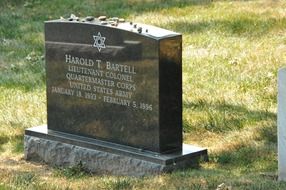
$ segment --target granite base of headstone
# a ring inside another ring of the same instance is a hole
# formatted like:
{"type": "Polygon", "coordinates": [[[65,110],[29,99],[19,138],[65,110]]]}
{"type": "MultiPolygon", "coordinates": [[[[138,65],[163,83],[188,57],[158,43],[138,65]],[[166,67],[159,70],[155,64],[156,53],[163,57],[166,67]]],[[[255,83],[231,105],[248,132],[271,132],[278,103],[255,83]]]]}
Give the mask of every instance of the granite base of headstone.
{"type": "Polygon", "coordinates": [[[81,163],[88,171],[120,175],[129,175],[138,176],[171,171],[177,169],[190,167],[202,159],[207,159],[207,150],[202,148],[189,145],[183,145],[182,128],[182,35],[168,30],[152,26],[130,22],[118,18],[94,17],[79,18],[74,15],[67,19],[62,19],[45,22],[45,53],[47,80],[47,126],[39,126],[25,130],[25,159],[30,160],[37,160],[58,166],[73,166],[81,163]]]}
{"type": "Polygon", "coordinates": [[[121,145],[98,140],[69,134],[65,134],[53,131],[48,131],[46,126],[39,126],[26,130],[24,151],[25,149],[25,160],[44,162],[52,166],[69,167],[77,166],[79,164],[88,171],[93,173],[117,175],[136,176],[142,176],[169,172],[180,169],[184,169],[192,167],[197,167],[200,161],[207,161],[207,150],[199,147],[184,144],[182,151],[180,151],[164,154],[147,151],[121,145]]]}
{"type": "Polygon", "coordinates": [[[278,133],[278,176],[279,180],[286,181],[286,68],[283,68],[279,70],[278,75],[278,113],[277,117],[278,133]]]}

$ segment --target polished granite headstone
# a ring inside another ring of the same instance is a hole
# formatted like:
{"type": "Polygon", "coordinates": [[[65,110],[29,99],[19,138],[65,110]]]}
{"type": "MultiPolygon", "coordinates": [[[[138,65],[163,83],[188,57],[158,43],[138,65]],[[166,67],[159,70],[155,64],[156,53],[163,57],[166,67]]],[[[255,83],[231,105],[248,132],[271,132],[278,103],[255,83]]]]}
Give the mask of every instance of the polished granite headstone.
{"type": "MultiPolygon", "coordinates": [[[[33,128],[26,131],[27,135],[59,141],[79,146],[81,145],[74,137],[79,137],[84,141],[104,142],[122,146],[127,147],[140,152],[152,152],[157,155],[169,154],[176,155],[176,160],[183,160],[189,152],[182,150],[182,38],[181,34],[148,25],[126,22],[122,19],[114,18],[107,19],[103,17],[98,18],[88,17],[82,19],[74,16],[70,18],[45,22],[45,37],[47,84],[47,102],[48,120],[47,131],[43,125],[37,129],[33,128]],[[68,136],[70,140],[66,140],[67,135],[75,135],[68,136]]],[[[193,157],[206,156],[207,150],[198,148],[194,151],[193,157]]],[[[111,148],[115,153],[123,152],[111,148]]]]}

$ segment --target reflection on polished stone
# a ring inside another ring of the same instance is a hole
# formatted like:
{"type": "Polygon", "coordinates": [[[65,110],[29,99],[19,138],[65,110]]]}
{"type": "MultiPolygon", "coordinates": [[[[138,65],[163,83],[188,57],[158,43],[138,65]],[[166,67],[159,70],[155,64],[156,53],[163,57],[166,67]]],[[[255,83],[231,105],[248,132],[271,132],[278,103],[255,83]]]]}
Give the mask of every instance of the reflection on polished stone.
{"type": "MultiPolygon", "coordinates": [[[[136,29],[128,23],[121,21],[116,25],[106,24],[102,25],[85,22],[78,22],[62,20],[45,22],[45,31],[48,112],[48,129],[88,137],[156,152],[170,152],[182,149],[182,54],[182,38],[180,34],[146,25],[136,25],[136,29]]],[[[86,18],[86,21],[97,22],[92,18],[86,18]]]]}

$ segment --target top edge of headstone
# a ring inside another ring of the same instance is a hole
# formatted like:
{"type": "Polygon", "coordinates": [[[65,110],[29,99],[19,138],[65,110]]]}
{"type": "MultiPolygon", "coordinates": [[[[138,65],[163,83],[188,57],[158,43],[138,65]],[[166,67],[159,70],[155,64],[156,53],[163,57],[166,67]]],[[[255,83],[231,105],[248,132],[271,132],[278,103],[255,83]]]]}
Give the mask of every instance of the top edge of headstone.
{"type": "Polygon", "coordinates": [[[86,24],[90,24],[99,26],[110,27],[119,29],[131,32],[136,33],[153,38],[157,38],[157,39],[177,36],[181,36],[181,34],[176,32],[171,31],[169,30],[154,26],[140,23],[135,23],[131,21],[126,21],[125,19],[116,17],[107,18],[106,16],[92,17],[94,16],[87,16],[82,18],[76,16],[72,14],[69,18],[65,18],[61,17],[60,19],[45,21],[46,24],[53,23],[71,23],[86,24]]]}
{"type": "Polygon", "coordinates": [[[284,72],[286,72],[286,66],[284,67],[282,67],[278,69],[278,71],[279,73],[284,72]]]}

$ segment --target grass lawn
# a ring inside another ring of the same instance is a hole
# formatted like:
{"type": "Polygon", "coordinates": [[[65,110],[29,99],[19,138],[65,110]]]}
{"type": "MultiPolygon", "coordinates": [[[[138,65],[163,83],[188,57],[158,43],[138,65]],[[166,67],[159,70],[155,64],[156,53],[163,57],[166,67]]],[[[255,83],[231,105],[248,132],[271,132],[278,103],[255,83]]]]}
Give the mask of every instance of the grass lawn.
{"type": "Polygon", "coordinates": [[[173,189],[215,190],[222,183],[234,190],[286,190],[286,183],[277,181],[277,129],[276,120],[277,70],[286,64],[286,2],[282,0],[213,0],[94,0],[81,1],[76,0],[0,0],[0,189],[39,189],[43,190],[80,189],[173,189]],[[43,24],[45,20],[56,19],[62,16],[67,17],[72,13],[81,16],[93,15],[98,16],[103,15],[124,17],[129,20],[158,26],[182,33],[183,37],[183,109],[184,142],[209,148],[210,162],[201,164],[200,168],[174,172],[175,173],[140,178],[92,175],[82,172],[80,168],[60,169],[23,161],[23,137],[24,129],[46,123],[46,109],[43,24]]]}

